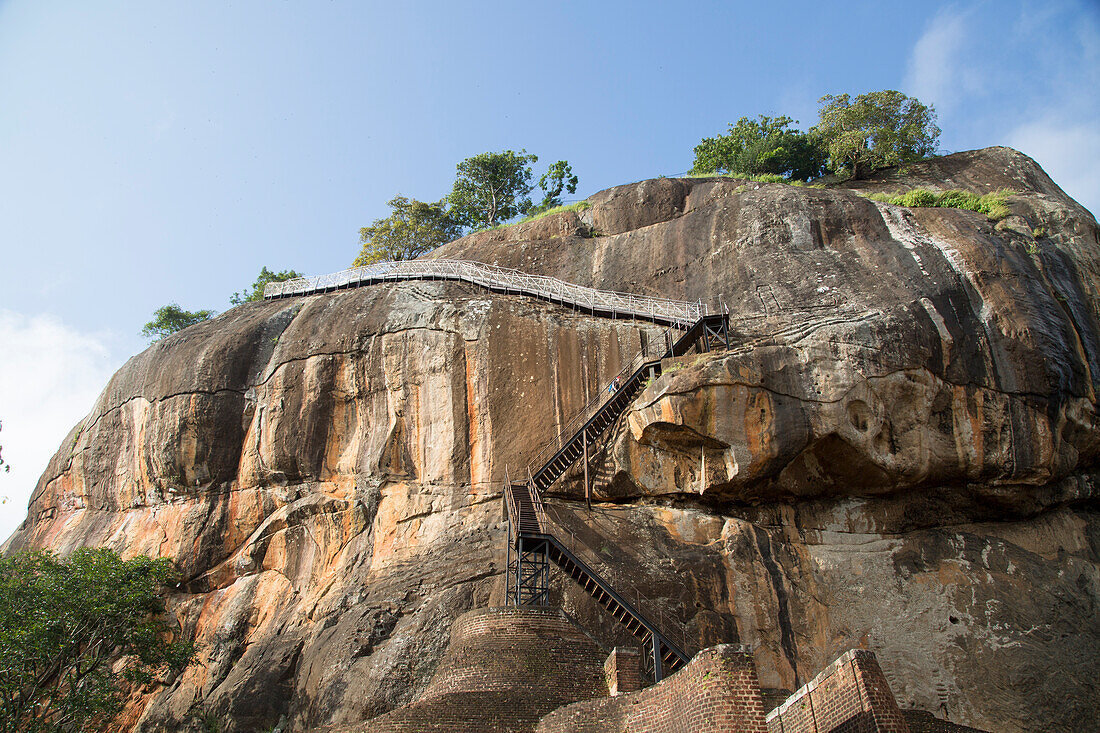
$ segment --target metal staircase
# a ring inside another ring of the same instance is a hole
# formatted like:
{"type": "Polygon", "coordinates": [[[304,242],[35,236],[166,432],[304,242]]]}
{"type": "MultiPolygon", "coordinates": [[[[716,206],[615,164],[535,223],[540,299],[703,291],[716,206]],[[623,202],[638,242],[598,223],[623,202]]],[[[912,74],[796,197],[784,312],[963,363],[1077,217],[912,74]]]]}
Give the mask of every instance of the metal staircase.
{"type": "Polygon", "coordinates": [[[655,683],[690,660],[686,653],[661,633],[655,624],[614,590],[608,582],[552,535],[542,506],[541,493],[548,489],[579,459],[588,460],[588,446],[604,435],[629,406],[648,380],[661,374],[661,359],[688,354],[694,349],[704,352],[716,348],[728,348],[728,317],[724,315],[704,316],[685,329],[670,329],[655,343],[644,343],[640,351],[603,391],[564,425],[557,435],[528,466],[527,482],[515,483],[507,477],[504,492],[509,523],[507,590],[508,602],[517,605],[547,605],[549,601],[549,568],[552,563],[570,577],[644,644],[655,683]]]}
{"type": "Polygon", "coordinates": [[[512,605],[549,605],[549,564],[556,565],[641,641],[647,652],[647,666],[651,669],[655,683],[686,664],[690,659],[683,650],[662,634],[655,624],[612,588],[610,584],[592,568],[546,530],[547,525],[541,502],[529,483],[508,484],[505,489],[506,506],[509,514],[508,597],[512,605]]]}
{"type": "Polygon", "coordinates": [[[646,342],[634,357],[593,400],[563,425],[559,432],[526,467],[539,491],[546,491],[574,463],[586,453],[586,446],[590,445],[610,427],[633,401],[649,379],[654,379],[662,373],[661,361],[666,358],[686,355],[693,350],[704,352],[717,348],[728,348],[728,317],[723,314],[702,317],[686,329],[668,329],[660,340],[646,342]]]}

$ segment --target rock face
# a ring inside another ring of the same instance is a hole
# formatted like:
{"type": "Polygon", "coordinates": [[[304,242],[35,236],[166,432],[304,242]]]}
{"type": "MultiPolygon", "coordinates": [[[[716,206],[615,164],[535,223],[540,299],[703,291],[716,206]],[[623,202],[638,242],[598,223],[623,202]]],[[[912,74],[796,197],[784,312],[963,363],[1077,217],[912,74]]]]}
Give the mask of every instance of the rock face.
{"type": "MultiPolygon", "coordinates": [[[[732,319],[731,350],[669,362],[594,455],[597,504],[584,509],[579,467],[556,486],[550,509],[564,536],[692,650],[720,643],[752,644],[761,685],[793,692],[846,648],[873,648],[901,706],[997,731],[1086,729],[1097,719],[1100,694],[1100,533],[1096,391],[1100,377],[1100,232],[1095,221],[1024,155],[994,147],[929,161],[849,186],[816,189],[727,179],[659,179],[610,189],[590,197],[591,209],[458,239],[432,256],[480,260],[607,289],[724,303],[732,319]],[[1009,190],[1013,215],[997,225],[976,212],[877,205],[858,193],[913,187],[1009,190]]],[[[466,609],[503,602],[502,480],[523,470],[528,458],[660,328],[577,315],[562,308],[459,284],[406,283],[241,306],[152,346],[125,364],[52,460],[9,547],[102,545],[177,558],[187,581],[172,600],[183,625],[199,642],[201,664],[132,703],[129,713],[140,730],[196,726],[198,713],[213,714],[231,731],[264,729],[286,715],[291,731],[366,721],[413,701],[426,689],[446,646],[451,622],[466,609]]],[[[621,643],[621,633],[585,596],[558,578],[556,595],[603,644],[621,643]]]]}

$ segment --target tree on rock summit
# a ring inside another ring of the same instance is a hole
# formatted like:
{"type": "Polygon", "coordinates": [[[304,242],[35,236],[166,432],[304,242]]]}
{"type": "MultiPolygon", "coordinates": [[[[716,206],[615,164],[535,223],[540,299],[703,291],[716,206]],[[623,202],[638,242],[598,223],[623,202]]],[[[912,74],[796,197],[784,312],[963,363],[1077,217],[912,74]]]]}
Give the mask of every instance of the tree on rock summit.
{"type": "Polygon", "coordinates": [[[825,160],[825,154],[806,133],[791,127],[798,122],[786,116],[774,118],[760,114],[755,121],[743,116],[734,124],[729,125],[727,134],[704,139],[694,149],[695,157],[692,172],[696,174],[721,173],[750,176],[773,174],[796,180],[808,180],[821,175],[825,160]]]}
{"type": "Polygon", "coordinates": [[[838,173],[847,172],[852,179],[859,179],[877,168],[903,164],[935,154],[941,130],[935,123],[936,115],[934,107],[892,89],[859,95],[853,99],[847,94],[837,96],[827,95],[821,98],[820,121],[812,131],[828,151],[830,168],[838,173]]]}
{"type": "Polygon", "coordinates": [[[452,217],[445,207],[445,201],[428,203],[398,195],[387,202],[393,212],[388,217],[375,220],[372,225],[359,229],[359,240],[362,246],[361,251],[352,266],[362,266],[381,261],[412,259],[458,237],[462,228],[452,217]]]}
{"type": "Polygon", "coordinates": [[[563,192],[575,193],[579,180],[573,172],[570,163],[565,160],[559,160],[549,166],[546,172],[541,177],[538,184],[544,193],[544,198],[538,205],[531,208],[530,214],[537,214],[562,205],[562,201],[560,197],[563,192]]]}
{"type": "Polygon", "coordinates": [[[451,193],[448,198],[451,216],[456,223],[474,229],[490,228],[519,215],[528,213],[533,205],[528,196],[533,188],[531,181],[533,173],[530,164],[538,161],[537,156],[520,149],[518,153],[510,149],[497,153],[486,152],[466,159],[457,165],[457,177],[451,193]]]}

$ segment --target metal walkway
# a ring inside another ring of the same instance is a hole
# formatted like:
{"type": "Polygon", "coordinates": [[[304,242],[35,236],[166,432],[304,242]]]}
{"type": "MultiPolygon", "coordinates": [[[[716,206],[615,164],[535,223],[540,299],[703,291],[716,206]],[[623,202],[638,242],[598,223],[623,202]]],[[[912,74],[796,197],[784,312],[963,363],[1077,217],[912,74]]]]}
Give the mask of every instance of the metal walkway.
{"type": "Polygon", "coordinates": [[[473,261],[438,259],[388,262],[381,262],[326,275],[269,283],[265,286],[264,299],[270,299],[326,292],[387,282],[417,280],[444,280],[468,282],[495,292],[524,295],[574,308],[598,316],[639,319],[663,325],[687,328],[709,314],[708,304],[589,288],[547,276],[535,275],[473,261]]]}

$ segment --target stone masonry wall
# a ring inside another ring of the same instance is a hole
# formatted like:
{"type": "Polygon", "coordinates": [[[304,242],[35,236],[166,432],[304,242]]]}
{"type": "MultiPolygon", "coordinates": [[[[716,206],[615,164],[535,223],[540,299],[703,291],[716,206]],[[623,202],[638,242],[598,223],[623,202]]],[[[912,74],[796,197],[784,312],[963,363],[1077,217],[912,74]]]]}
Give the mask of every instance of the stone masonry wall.
{"type": "Polygon", "coordinates": [[[554,711],[542,719],[537,729],[538,733],[713,733],[729,731],[749,733],[765,733],[766,727],[759,685],[752,655],[744,646],[720,645],[699,652],[687,666],[660,683],[644,690],[615,697],[578,702],[554,711]]]}
{"type": "Polygon", "coordinates": [[[831,664],[767,716],[768,733],[911,733],[872,651],[856,649],[846,653],[831,664]]]}
{"type": "Polygon", "coordinates": [[[465,613],[453,623],[449,645],[427,688],[416,701],[359,725],[334,729],[340,733],[369,730],[373,733],[445,731],[449,733],[495,731],[516,733],[533,731],[541,716],[555,708],[575,701],[608,695],[603,666],[606,653],[559,609],[527,608],[482,608],[465,613]]]}

